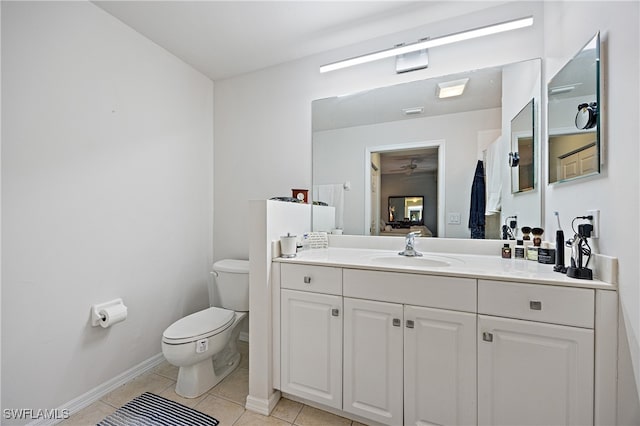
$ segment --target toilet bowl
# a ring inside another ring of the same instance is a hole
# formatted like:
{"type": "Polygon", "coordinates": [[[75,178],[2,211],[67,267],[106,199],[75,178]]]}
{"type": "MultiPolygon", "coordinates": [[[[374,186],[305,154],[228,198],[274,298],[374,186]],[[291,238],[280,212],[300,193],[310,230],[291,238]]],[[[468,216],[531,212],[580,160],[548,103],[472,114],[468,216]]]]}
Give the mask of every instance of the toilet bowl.
{"type": "Polygon", "coordinates": [[[212,306],[177,320],[164,331],[162,339],[162,348],[163,354],[169,363],[180,368],[176,385],[176,393],[186,398],[196,398],[210,389],[231,373],[239,365],[241,356],[237,349],[237,343],[248,309],[248,261],[224,260],[215,263],[213,269],[215,285],[209,284],[210,300],[215,300],[214,292],[223,307],[212,306]],[[227,309],[228,306],[237,310],[227,309]]]}

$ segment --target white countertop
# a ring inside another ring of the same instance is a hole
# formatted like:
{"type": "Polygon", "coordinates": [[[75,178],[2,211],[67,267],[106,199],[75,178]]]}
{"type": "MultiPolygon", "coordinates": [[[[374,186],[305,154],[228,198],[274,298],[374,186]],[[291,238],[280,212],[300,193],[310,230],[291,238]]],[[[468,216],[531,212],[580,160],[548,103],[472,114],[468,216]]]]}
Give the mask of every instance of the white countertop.
{"type": "Polygon", "coordinates": [[[423,258],[409,258],[398,255],[398,251],[360,248],[343,248],[331,247],[327,249],[312,249],[298,252],[296,258],[273,258],[277,262],[348,268],[398,272],[495,280],[599,289],[616,290],[615,284],[599,280],[585,280],[570,278],[564,274],[553,271],[553,265],[547,265],[532,261],[521,259],[504,259],[499,256],[481,255],[476,254],[438,253],[423,252],[423,258]],[[436,265],[440,261],[448,262],[448,266],[436,266],[428,264],[428,259],[434,260],[436,265]],[[427,258],[427,263],[420,261],[427,258]]]}

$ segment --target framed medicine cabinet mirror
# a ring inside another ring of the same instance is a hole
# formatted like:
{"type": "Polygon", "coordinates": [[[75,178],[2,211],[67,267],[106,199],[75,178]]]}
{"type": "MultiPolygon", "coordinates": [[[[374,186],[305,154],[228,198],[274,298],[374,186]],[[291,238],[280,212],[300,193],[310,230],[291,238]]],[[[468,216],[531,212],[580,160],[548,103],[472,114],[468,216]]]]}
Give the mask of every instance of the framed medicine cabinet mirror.
{"type": "Polygon", "coordinates": [[[550,184],[572,180],[600,173],[601,151],[600,72],[600,35],[598,32],[548,83],[548,125],[549,129],[548,154],[548,180],[550,184]]]}
{"type": "Polygon", "coordinates": [[[511,167],[511,185],[512,193],[524,192],[533,190],[535,186],[535,154],[536,148],[535,113],[535,106],[534,99],[531,99],[525,106],[511,121],[511,147],[512,151],[509,154],[509,163],[511,167]]]}

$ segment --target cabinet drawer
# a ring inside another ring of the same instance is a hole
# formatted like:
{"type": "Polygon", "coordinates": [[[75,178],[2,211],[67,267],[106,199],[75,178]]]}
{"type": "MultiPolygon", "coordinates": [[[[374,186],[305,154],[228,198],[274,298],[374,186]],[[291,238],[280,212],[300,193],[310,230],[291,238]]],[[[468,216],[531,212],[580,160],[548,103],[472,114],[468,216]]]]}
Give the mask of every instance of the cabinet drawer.
{"type": "Polygon", "coordinates": [[[478,313],[483,314],[529,320],[589,328],[594,328],[594,291],[590,289],[584,289],[533,284],[528,284],[479,280],[478,285],[478,313]]]}
{"type": "Polygon", "coordinates": [[[282,263],[281,268],[281,288],[285,288],[320,293],[342,295],[342,269],[331,267],[291,264],[282,263]]]}
{"type": "Polygon", "coordinates": [[[476,279],[425,275],[406,273],[387,272],[364,270],[344,269],[343,273],[344,285],[344,296],[437,308],[471,312],[476,313],[476,279]]]}

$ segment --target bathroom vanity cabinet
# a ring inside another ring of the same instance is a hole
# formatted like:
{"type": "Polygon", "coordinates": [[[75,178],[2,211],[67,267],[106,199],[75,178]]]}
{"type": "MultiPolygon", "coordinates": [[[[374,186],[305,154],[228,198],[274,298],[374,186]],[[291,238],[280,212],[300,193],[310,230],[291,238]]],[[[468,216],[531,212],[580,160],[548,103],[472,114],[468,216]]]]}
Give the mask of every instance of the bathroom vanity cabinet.
{"type": "Polygon", "coordinates": [[[344,389],[343,410],[385,424],[403,424],[403,412],[406,424],[473,424],[476,420],[475,378],[476,374],[475,347],[476,318],[475,311],[476,286],[474,279],[443,277],[389,272],[343,269],[343,289],[345,314],[344,333],[344,389]]]}
{"type": "MultiPolygon", "coordinates": [[[[601,311],[606,312],[616,300],[614,291],[419,273],[281,262],[278,267],[280,303],[279,388],[284,393],[369,420],[389,425],[412,424],[532,424],[577,425],[596,424],[602,410],[609,402],[601,403],[597,399],[609,397],[596,392],[596,380],[611,368],[596,365],[596,292],[606,293],[601,311]]],[[[610,351],[603,350],[600,361],[610,362],[610,351]]]]}
{"type": "Polygon", "coordinates": [[[479,424],[521,424],[523,419],[534,420],[535,424],[554,424],[587,425],[593,423],[594,375],[594,290],[573,288],[479,280],[478,289],[478,414],[479,424]]]}
{"type": "Polygon", "coordinates": [[[342,409],[342,370],[343,324],[342,271],[338,268],[332,268],[295,265],[286,265],[282,272],[281,299],[282,391],[338,409],[342,409]]]}

